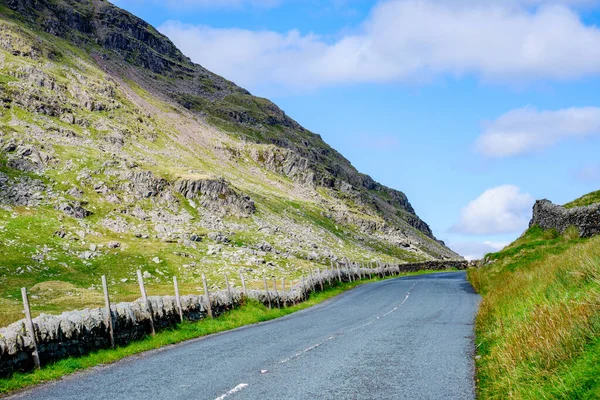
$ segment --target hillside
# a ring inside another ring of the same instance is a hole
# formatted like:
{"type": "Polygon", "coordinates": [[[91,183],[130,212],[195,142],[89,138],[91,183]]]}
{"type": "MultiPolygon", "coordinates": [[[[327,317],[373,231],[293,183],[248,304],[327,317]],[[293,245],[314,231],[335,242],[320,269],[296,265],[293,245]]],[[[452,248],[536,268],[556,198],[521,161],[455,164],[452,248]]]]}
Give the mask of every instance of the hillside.
{"type": "Polygon", "coordinates": [[[461,258],[434,237],[428,225],[419,218],[404,193],[380,184],[355,169],[348,160],[325,143],[320,136],[304,129],[269,100],[260,98],[190,61],[165,37],[143,21],[103,0],[0,0],[0,268],[0,326],[20,317],[19,287],[31,288],[34,313],[102,304],[98,285],[101,274],[108,274],[116,301],[136,298],[135,270],[145,270],[150,291],[169,290],[171,274],[179,275],[184,291],[198,292],[200,275],[205,272],[214,284],[222,286],[223,272],[235,276],[242,268],[250,279],[259,279],[264,273],[275,276],[298,276],[308,268],[346,258],[364,262],[400,262],[461,258]]]}
{"type": "MultiPolygon", "coordinates": [[[[477,321],[477,352],[480,357],[477,362],[478,393],[482,399],[600,399],[600,289],[600,236],[579,237],[587,231],[573,224],[561,232],[554,228],[544,229],[535,223],[536,218],[541,221],[549,221],[542,215],[544,208],[539,205],[551,205],[550,210],[562,209],[561,215],[569,215],[564,209],[547,201],[540,201],[537,205],[531,227],[516,241],[500,252],[487,255],[480,268],[469,271],[469,279],[483,298],[477,321]]],[[[585,212],[595,216],[597,205],[590,201],[587,208],[576,209],[580,215],[585,212]]]]}

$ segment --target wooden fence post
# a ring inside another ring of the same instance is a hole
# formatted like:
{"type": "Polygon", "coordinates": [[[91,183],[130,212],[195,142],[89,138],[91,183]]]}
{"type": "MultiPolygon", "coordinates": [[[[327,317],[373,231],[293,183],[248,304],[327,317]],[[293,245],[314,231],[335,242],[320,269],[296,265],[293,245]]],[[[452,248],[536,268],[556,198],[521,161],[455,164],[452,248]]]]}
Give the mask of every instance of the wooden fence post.
{"type": "Polygon", "coordinates": [[[247,292],[245,280],[243,273],[240,271],[239,273],[242,285],[243,291],[243,296],[247,297],[247,292]]]}
{"type": "Polygon", "coordinates": [[[229,282],[227,274],[224,274],[226,286],[228,293],[229,299],[231,303],[232,309],[234,301],[229,282]]]}
{"type": "Polygon", "coordinates": [[[40,369],[41,366],[38,349],[37,342],[35,335],[35,332],[30,310],[27,292],[27,288],[21,288],[24,310],[26,318],[26,327],[31,341],[33,346],[32,356],[34,363],[35,369],[40,369]]]}
{"type": "Polygon", "coordinates": [[[349,261],[347,264],[348,273],[351,281],[353,282],[354,280],[354,276],[352,268],[352,265],[349,261]]]}
{"type": "Polygon", "coordinates": [[[332,275],[335,274],[335,270],[333,264],[333,262],[330,258],[330,264],[331,272],[328,277],[328,282],[331,287],[332,284],[332,275]]]}
{"type": "Polygon", "coordinates": [[[324,290],[323,281],[321,273],[320,268],[317,268],[317,272],[320,285],[321,291],[322,293],[324,290]]]}
{"type": "Polygon", "coordinates": [[[147,310],[150,314],[150,321],[151,335],[154,336],[155,334],[155,330],[153,318],[153,311],[151,305],[148,300],[143,279],[142,272],[139,270],[137,270],[137,274],[140,291],[142,295],[143,300],[146,306],[147,310]]]}
{"type": "Polygon", "coordinates": [[[285,308],[287,305],[285,290],[285,279],[283,276],[282,281],[282,294],[283,304],[285,308]]]}
{"type": "Polygon", "coordinates": [[[306,292],[307,292],[306,288],[304,275],[301,276],[302,288],[302,298],[305,299],[306,297],[306,292]]]}
{"type": "Polygon", "coordinates": [[[208,315],[211,319],[213,318],[212,307],[207,281],[205,273],[202,273],[202,279],[203,283],[204,293],[206,297],[207,305],[207,309],[208,315]]]}
{"type": "Polygon", "coordinates": [[[111,348],[115,347],[114,335],[114,331],[111,307],[106,277],[105,275],[102,275],[101,280],[104,294],[105,306],[107,313],[106,320],[106,324],[108,328],[111,348]]]}
{"type": "Polygon", "coordinates": [[[271,299],[267,282],[266,276],[264,275],[263,274],[263,278],[264,286],[265,290],[269,305],[269,309],[272,309],[271,299]]]}
{"type": "Polygon", "coordinates": [[[336,264],[337,264],[337,273],[339,282],[342,283],[342,278],[340,269],[340,265],[338,261],[336,264]]]}
{"type": "Polygon", "coordinates": [[[358,273],[360,281],[361,280],[363,279],[362,270],[362,263],[357,263],[358,273]]]}
{"type": "Polygon", "coordinates": [[[183,314],[179,289],[178,285],[178,281],[176,276],[173,276],[173,281],[175,293],[176,300],[176,304],[178,309],[178,313],[180,318],[180,322],[183,322],[184,319],[183,314]]]}
{"type": "Polygon", "coordinates": [[[277,306],[279,308],[281,308],[280,304],[280,300],[276,285],[276,281],[275,277],[272,277],[272,281],[273,283],[276,300],[277,306]]]}

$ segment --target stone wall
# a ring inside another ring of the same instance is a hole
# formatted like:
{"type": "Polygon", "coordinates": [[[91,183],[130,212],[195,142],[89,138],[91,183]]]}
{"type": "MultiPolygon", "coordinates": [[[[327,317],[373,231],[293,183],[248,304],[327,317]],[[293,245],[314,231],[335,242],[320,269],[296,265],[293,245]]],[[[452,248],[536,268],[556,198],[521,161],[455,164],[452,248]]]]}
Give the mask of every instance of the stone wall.
{"type": "MultiPolygon", "coordinates": [[[[35,333],[40,358],[42,365],[64,358],[84,355],[92,351],[111,347],[105,307],[66,312],[58,316],[43,314],[33,319],[35,333]]],[[[347,265],[342,268],[321,271],[320,277],[315,273],[285,292],[248,290],[247,297],[273,307],[294,305],[307,299],[310,293],[337,281],[347,282],[367,278],[372,274],[382,276],[394,276],[404,272],[412,272],[426,270],[466,269],[471,264],[466,261],[429,261],[431,262],[381,266],[375,269],[368,269],[347,265]]],[[[25,320],[21,320],[4,328],[0,328],[0,376],[7,376],[16,371],[27,371],[33,369],[33,346],[26,330],[25,320]]],[[[123,345],[142,338],[151,332],[150,318],[151,313],[142,300],[140,299],[130,303],[119,303],[111,307],[115,344],[123,345]]],[[[175,297],[171,296],[150,296],[149,300],[155,331],[176,325],[179,321],[175,297]]],[[[230,297],[228,292],[222,291],[211,293],[210,298],[213,315],[217,316],[240,305],[243,298],[242,291],[233,288],[230,297]]],[[[207,317],[207,305],[205,296],[189,295],[181,297],[183,315],[186,320],[197,321],[207,317]]]]}
{"type": "Polygon", "coordinates": [[[552,203],[548,200],[543,199],[536,202],[533,209],[533,217],[530,223],[530,227],[536,225],[544,229],[555,229],[562,234],[565,230],[571,226],[575,226],[578,230],[581,237],[589,237],[600,234],[600,204],[595,204],[585,207],[577,207],[569,209],[552,203]]]}

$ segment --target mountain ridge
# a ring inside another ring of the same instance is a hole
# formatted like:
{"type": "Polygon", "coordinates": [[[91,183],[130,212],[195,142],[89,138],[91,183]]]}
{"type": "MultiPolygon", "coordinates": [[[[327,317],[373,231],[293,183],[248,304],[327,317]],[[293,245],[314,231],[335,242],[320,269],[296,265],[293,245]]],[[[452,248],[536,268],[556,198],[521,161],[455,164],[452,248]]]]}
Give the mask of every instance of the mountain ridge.
{"type": "MultiPolygon", "coordinates": [[[[356,170],[352,164],[315,134],[303,128],[269,100],[252,96],[248,91],[190,61],[168,39],[139,18],[102,0],[1,0],[0,5],[0,199],[0,239],[5,265],[0,268],[0,276],[7,284],[3,296],[15,295],[17,287],[55,279],[86,288],[98,274],[109,273],[123,283],[123,295],[135,292],[135,269],[148,270],[157,285],[166,283],[164,276],[177,274],[193,288],[203,271],[216,279],[243,268],[256,280],[263,274],[300,274],[315,263],[327,264],[348,258],[365,262],[407,262],[461,258],[436,239],[428,225],[420,219],[404,193],[384,186],[356,170]],[[121,265],[118,271],[110,266],[114,263],[121,265]]],[[[50,294],[47,303],[38,308],[54,307],[50,294]]]]}

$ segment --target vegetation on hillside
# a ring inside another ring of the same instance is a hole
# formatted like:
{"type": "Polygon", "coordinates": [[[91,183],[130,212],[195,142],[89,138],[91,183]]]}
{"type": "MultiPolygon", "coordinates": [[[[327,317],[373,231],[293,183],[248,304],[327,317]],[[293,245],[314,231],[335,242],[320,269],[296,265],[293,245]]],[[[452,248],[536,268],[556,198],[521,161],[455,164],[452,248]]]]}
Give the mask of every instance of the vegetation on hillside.
{"type": "Polygon", "coordinates": [[[579,239],[576,229],[569,229],[562,236],[552,230],[545,231],[535,225],[515,242],[500,252],[487,255],[482,268],[469,270],[469,279],[483,298],[476,325],[478,395],[483,399],[600,399],[600,237],[579,239]]]}
{"type": "Polygon", "coordinates": [[[245,90],[191,62],[170,41],[145,22],[108,2],[69,0],[13,0],[0,5],[0,327],[22,318],[21,286],[30,289],[33,315],[103,305],[99,277],[106,274],[113,301],[131,301],[139,296],[135,271],[144,270],[150,295],[172,293],[171,276],[179,277],[182,293],[198,293],[202,288],[200,276],[205,273],[211,286],[223,288],[225,273],[233,285],[239,285],[238,272],[243,271],[250,286],[264,275],[295,280],[318,263],[323,268],[333,260],[346,258],[358,262],[407,262],[459,257],[436,240],[427,225],[420,220],[404,194],[386,187],[359,173],[346,159],[315,134],[303,128],[269,100],[253,96],[245,90]],[[200,189],[184,194],[176,188],[178,180],[200,189]],[[239,205],[252,202],[252,212],[244,212],[239,205]]]}
{"type": "Polygon", "coordinates": [[[597,191],[590,193],[583,196],[571,202],[568,203],[563,207],[567,208],[571,208],[583,206],[588,206],[592,204],[599,203],[600,203],[600,191],[597,191]]]}

